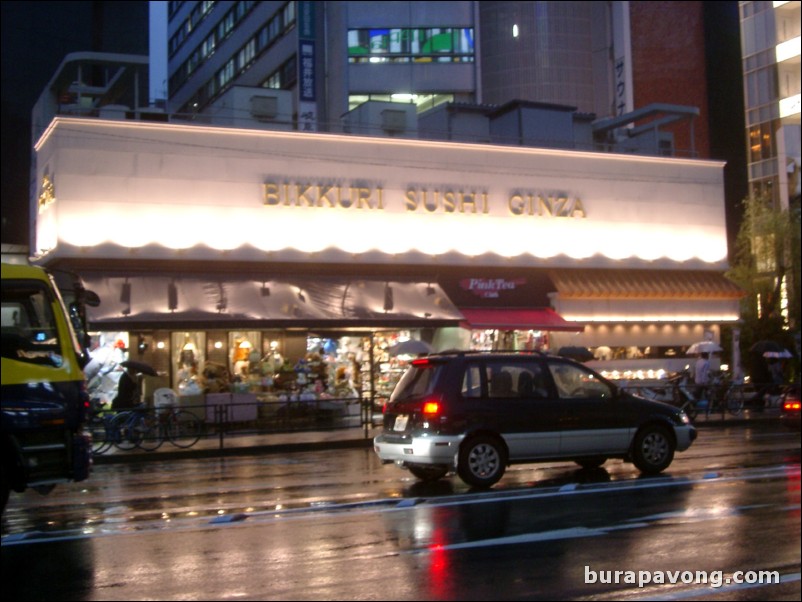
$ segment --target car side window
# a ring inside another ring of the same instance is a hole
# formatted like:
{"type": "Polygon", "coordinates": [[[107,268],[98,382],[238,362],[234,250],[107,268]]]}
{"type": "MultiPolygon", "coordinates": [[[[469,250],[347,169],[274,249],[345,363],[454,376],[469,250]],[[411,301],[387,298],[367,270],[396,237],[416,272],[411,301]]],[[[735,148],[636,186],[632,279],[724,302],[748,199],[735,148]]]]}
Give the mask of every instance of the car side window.
{"type": "Polygon", "coordinates": [[[579,366],[565,363],[550,363],[549,368],[554,380],[560,398],[609,398],[613,395],[610,387],[591,372],[585,370],[579,366]]]}
{"type": "Polygon", "coordinates": [[[517,393],[520,398],[540,399],[546,399],[549,395],[547,385],[540,364],[527,364],[520,372],[518,376],[517,393]]]}
{"type": "Polygon", "coordinates": [[[521,360],[519,361],[514,360],[501,363],[491,363],[487,365],[488,398],[523,399],[544,398],[548,397],[548,389],[539,363],[532,361],[521,360]]]}
{"type": "Polygon", "coordinates": [[[477,398],[481,397],[481,372],[479,366],[475,365],[468,365],[464,374],[461,392],[463,397],[473,398],[477,398]]]}

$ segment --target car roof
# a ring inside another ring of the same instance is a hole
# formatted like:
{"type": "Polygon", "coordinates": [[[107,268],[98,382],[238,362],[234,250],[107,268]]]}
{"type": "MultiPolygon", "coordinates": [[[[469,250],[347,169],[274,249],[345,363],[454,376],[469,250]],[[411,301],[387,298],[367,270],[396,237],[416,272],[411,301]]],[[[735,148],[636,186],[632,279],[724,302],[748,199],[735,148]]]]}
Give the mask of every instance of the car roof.
{"type": "Polygon", "coordinates": [[[461,350],[447,350],[433,353],[418,359],[441,359],[446,360],[450,358],[468,358],[517,359],[529,357],[540,358],[567,364],[583,365],[570,358],[541,351],[533,350],[507,350],[485,351],[461,350]]]}

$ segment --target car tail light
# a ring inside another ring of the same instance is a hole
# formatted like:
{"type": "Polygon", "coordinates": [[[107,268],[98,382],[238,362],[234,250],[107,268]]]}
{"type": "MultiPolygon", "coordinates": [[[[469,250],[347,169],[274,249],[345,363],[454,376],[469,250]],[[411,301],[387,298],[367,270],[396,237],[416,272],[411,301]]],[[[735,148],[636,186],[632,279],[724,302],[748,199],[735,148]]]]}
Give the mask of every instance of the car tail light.
{"type": "Polygon", "coordinates": [[[423,415],[426,417],[432,417],[437,416],[440,412],[440,404],[436,401],[426,401],[423,406],[423,415]]]}
{"type": "Polygon", "coordinates": [[[783,409],[787,411],[799,411],[802,407],[799,401],[786,401],[783,406],[783,409]]]}
{"type": "Polygon", "coordinates": [[[430,364],[431,363],[429,359],[427,358],[417,358],[419,359],[412,360],[411,365],[414,366],[426,366],[430,364]]]}

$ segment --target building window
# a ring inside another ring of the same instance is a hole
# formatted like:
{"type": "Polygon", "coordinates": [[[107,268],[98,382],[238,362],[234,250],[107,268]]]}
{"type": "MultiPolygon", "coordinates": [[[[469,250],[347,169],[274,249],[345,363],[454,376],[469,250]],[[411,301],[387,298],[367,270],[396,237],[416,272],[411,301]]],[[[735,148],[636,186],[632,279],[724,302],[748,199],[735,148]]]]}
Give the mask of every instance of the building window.
{"type": "Polygon", "coordinates": [[[454,95],[448,93],[408,94],[410,93],[400,94],[385,93],[387,94],[355,94],[349,95],[349,110],[353,110],[362,104],[368,101],[375,101],[403,103],[410,103],[416,105],[416,111],[420,113],[447,102],[454,102],[454,95]]]}
{"type": "Polygon", "coordinates": [[[293,56],[272,73],[262,82],[261,87],[273,89],[287,89],[293,86],[297,79],[297,66],[296,57],[293,56]]]}
{"type": "Polygon", "coordinates": [[[240,72],[246,69],[254,59],[256,55],[256,39],[253,38],[247,42],[239,52],[237,58],[237,71],[240,72]]]}
{"type": "Polygon", "coordinates": [[[235,61],[232,57],[217,74],[218,85],[217,89],[220,91],[224,90],[233,79],[235,71],[235,61]]]}
{"type": "Polygon", "coordinates": [[[229,11],[221,21],[218,25],[217,32],[217,39],[220,41],[224,40],[233,30],[234,26],[234,11],[229,11]]]}
{"type": "Polygon", "coordinates": [[[472,28],[373,28],[348,30],[348,51],[350,63],[428,62],[474,62],[474,33],[472,28]]]}
{"type": "Polygon", "coordinates": [[[202,43],[201,48],[201,53],[200,53],[202,60],[205,60],[213,54],[215,50],[216,46],[216,39],[213,33],[202,43]]]}
{"type": "MultiPolygon", "coordinates": [[[[260,54],[266,50],[275,40],[293,28],[295,24],[295,1],[292,0],[278,9],[266,26],[258,32],[242,46],[233,59],[217,72],[214,78],[205,83],[192,98],[183,107],[180,112],[197,113],[217,95],[221,93],[230,85],[232,80],[251,66],[260,54]]],[[[186,83],[191,74],[210,58],[220,44],[249,13],[257,3],[251,0],[238,2],[229,10],[207,38],[199,45],[186,62],[181,65],[174,71],[169,80],[171,96],[186,83]]],[[[278,76],[280,87],[287,87],[296,80],[294,73],[291,78],[278,76]]]]}

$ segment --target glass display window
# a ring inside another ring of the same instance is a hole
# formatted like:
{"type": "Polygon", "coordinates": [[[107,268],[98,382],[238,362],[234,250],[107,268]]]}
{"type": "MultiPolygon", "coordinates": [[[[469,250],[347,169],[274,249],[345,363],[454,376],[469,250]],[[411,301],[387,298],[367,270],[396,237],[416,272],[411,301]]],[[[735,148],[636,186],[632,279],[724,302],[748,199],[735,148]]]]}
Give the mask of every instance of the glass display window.
{"type": "Polygon", "coordinates": [[[201,394],[203,390],[200,374],[206,361],[206,332],[173,332],[171,336],[171,347],[173,367],[173,388],[181,395],[194,395],[201,394]]]}

